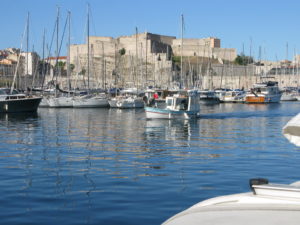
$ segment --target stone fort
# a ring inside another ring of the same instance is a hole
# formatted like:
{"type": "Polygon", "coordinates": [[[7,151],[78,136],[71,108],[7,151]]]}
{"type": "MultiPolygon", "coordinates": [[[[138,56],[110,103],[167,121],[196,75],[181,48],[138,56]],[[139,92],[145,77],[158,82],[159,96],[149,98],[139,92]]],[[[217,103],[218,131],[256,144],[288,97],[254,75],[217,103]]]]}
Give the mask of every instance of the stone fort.
{"type": "MultiPolygon", "coordinates": [[[[70,46],[70,62],[73,64],[72,77],[82,81],[87,80],[89,70],[89,80],[93,86],[101,88],[135,86],[139,87],[154,86],[164,88],[169,87],[181,79],[180,74],[183,73],[186,84],[193,81],[188,76],[193,70],[193,73],[200,74],[203,63],[203,58],[217,60],[221,65],[223,61],[232,61],[237,57],[236,49],[230,48],[221,48],[221,43],[220,39],[211,37],[200,39],[179,39],[173,36],[169,36],[159,35],[146,32],[136,34],[129,36],[122,36],[117,38],[92,36],[89,37],[89,50],[86,44],[75,44],[70,46]],[[182,64],[178,63],[182,60],[182,64]]],[[[193,78],[195,81],[195,74],[193,78]]]]}

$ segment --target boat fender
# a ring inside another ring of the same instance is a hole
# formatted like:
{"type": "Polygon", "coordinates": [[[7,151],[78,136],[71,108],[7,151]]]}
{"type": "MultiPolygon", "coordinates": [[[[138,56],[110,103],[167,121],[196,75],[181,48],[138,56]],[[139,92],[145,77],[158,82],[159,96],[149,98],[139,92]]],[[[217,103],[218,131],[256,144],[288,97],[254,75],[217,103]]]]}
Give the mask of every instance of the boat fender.
{"type": "Polygon", "coordinates": [[[253,178],[249,180],[249,184],[251,189],[254,195],[255,193],[256,195],[255,190],[255,188],[254,190],[253,185],[260,185],[267,184],[269,183],[268,179],[262,178],[253,178]]]}

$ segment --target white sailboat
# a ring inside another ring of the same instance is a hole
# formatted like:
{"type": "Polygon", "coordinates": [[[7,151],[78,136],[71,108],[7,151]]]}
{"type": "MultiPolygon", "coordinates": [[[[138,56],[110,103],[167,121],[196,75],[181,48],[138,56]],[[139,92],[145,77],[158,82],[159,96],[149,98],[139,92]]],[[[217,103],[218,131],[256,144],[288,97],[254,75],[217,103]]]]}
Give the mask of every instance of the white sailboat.
{"type": "MultiPolygon", "coordinates": [[[[60,108],[66,108],[73,107],[73,97],[70,91],[65,91],[65,93],[62,92],[62,89],[61,91],[59,87],[57,84],[56,89],[56,95],[51,97],[48,99],[47,100],[49,107],[60,108]],[[59,95],[57,92],[60,91],[59,95]]],[[[72,13],[68,12],[68,16],[67,21],[68,19],[69,30],[68,47],[68,51],[67,70],[68,85],[70,88],[70,26],[71,14],[72,13]]],[[[57,29],[58,27],[58,19],[60,18],[57,18],[57,29]]]]}
{"type": "Polygon", "coordinates": [[[87,68],[88,82],[87,80],[88,86],[88,94],[83,96],[75,96],[73,99],[73,107],[81,108],[96,107],[108,107],[109,105],[108,99],[106,95],[103,93],[91,93],[89,80],[90,72],[90,52],[89,33],[89,16],[90,8],[88,3],[87,10],[87,59],[88,57],[87,64],[87,68]]]}

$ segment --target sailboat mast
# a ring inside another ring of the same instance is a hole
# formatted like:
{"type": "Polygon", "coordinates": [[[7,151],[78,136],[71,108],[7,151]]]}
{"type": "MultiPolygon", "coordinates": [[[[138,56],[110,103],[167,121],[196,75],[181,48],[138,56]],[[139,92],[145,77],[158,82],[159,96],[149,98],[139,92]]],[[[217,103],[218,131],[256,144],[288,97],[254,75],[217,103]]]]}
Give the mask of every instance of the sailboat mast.
{"type": "Polygon", "coordinates": [[[89,5],[88,3],[87,14],[87,66],[88,82],[88,89],[90,88],[89,83],[90,68],[88,67],[90,67],[89,63],[90,59],[90,49],[89,44],[90,46],[89,41],[89,31],[90,33],[89,28],[89,5]]]}
{"type": "Polygon", "coordinates": [[[147,69],[147,57],[148,53],[147,55],[148,47],[148,34],[146,31],[146,53],[145,60],[146,60],[145,67],[145,76],[146,88],[147,86],[148,82],[147,84],[148,80],[147,69]]]}
{"type": "Polygon", "coordinates": [[[26,48],[27,53],[26,62],[27,66],[26,64],[26,75],[28,75],[29,67],[28,62],[29,62],[28,58],[29,48],[29,15],[30,15],[28,11],[27,20],[27,32],[26,30],[27,36],[27,44],[26,46],[27,50],[26,48]]]}
{"type": "Polygon", "coordinates": [[[42,62],[42,83],[41,85],[43,91],[44,82],[45,78],[45,32],[46,32],[44,28],[43,38],[43,42],[42,57],[43,61],[42,62]]]}
{"type": "Polygon", "coordinates": [[[183,14],[181,14],[181,61],[180,59],[181,63],[181,71],[180,80],[181,78],[180,82],[180,86],[182,86],[183,82],[183,25],[184,27],[183,22],[184,20],[183,15],[183,14]]]}
{"type": "Polygon", "coordinates": [[[136,53],[135,68],[135,73],[134,86],[138,87],[136,86],[138,86],[138,81],[137,83],[138,77],[138,29],[136,26],[136,53]]]}
{"type": "Polygon", "coordinates": [[[71,13],[72,12],[68,11],[68,26],[69,24],[68,29],[68,54],[67,58],[68,56],[67,61],[67,76],[68,84],[68,88],[71,89],[70,76],[70,53],[71,37],[70,39],[71,33],[71,27],[70,29],[71,25],[70,27],[71,19],[71,13]]]}
{"type": "MultiPolygon", "coordinates": [[[[55,82],[56,80],[55,85],[59,84],[58,83],[58,77],[59,69],[58,65],[59,49],[59,12],[60,14],[59,10],[60,10],[58,6],[57,8],[57,14],[56,29],[57,29],[56,36],[56,42],[57,40],[56,47],[57,47],[56,52],[56,63],[55,68],[56,66],[55,77],[55,82]]],[[[57,89],[55,86],[55,95],[57,98],[57,89]]]]}

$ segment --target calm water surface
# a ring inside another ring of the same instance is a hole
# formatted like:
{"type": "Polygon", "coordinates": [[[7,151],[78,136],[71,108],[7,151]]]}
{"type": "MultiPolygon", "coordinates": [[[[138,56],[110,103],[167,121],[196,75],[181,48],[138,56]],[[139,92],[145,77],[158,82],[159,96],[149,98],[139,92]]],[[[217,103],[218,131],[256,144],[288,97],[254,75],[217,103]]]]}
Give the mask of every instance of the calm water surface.
{"type": "Polygon", "coordinates": [[[0,188],[1,192],[0,203],[0,224],[114,224],[121,225],[160,224],[171,216],[202,200],[220,195],[249,191],[248,184],[249,177],[267,177],[271,182],[290,183],[300,179],[298,172],[300,168],[300,148],[291,144],[283,137],[281,129],[291,117],[300,112],[300,102],[266,105],[226,104],[202,107],[202,118],[195,121],[183,121],[145,120],[144,110],[88,109],[39,109],[36,115],[0,115],[0,188]]]}

